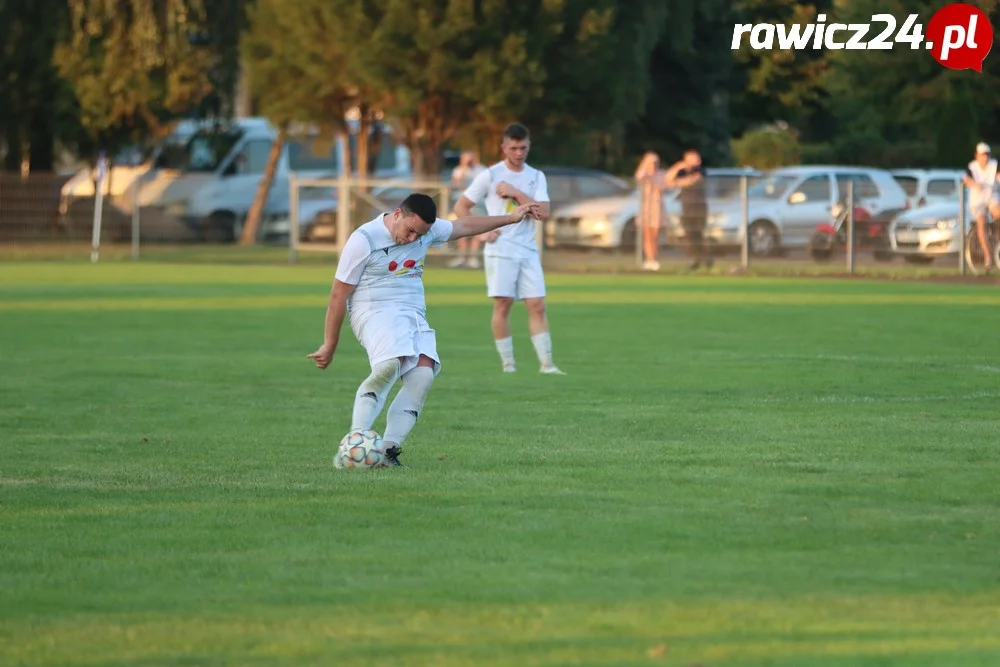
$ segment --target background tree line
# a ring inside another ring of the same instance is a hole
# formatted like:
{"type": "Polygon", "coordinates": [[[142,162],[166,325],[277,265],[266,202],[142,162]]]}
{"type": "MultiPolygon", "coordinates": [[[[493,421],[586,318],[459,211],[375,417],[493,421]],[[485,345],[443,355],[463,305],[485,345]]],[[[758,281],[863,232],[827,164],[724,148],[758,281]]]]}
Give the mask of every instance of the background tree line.
{"type": "MultiPolygon", "coordinates": [[[[535,161],[595,167],[629,174],[643,150],[654,150],[670,161],[686,147],[700,148],[709,164],[747,163],[765,167],[784,162],[815,161],[893,166],[954,166],[966,161],[976,140],[1000,137],[1000,56],[987,57],[983,74],[940,67],[926,51],[900,44],[890,51],[732,52],[730,44],[734,22],[811,22],[819,12],[844,22],[865,21],[874,13],[919,14],[924,24],[939,4],[923,0],[814,0],[813,4],[781,0],[528,0],[510,4],[503,0],[7,0],[0,4],[0,96],[0,133],[6,170],[51,171],[59,146],[85,158],[132,143],[154,143],[180,117],[224,117],[234,112],[242,62],[249,78],[255,112],[269,117],[279,128],[307,122],[331,136],[345,132],[344,111],[358,108],[364,134],[383,114],[412,153],[415,171],[438,173],[443,147],[478,147],[487,159],[495,156],[498,128],[515,119],[530,125],[535,135],[535,161]]],[[[975,3],[998,25],[995,0],[975,3]]]]}

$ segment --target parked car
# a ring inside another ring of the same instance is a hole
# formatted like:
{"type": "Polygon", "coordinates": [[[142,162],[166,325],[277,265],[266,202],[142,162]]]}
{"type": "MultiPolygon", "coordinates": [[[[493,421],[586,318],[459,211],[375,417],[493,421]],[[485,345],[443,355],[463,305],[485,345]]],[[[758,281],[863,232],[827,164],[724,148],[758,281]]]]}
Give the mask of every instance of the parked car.
{"type": "Polygon", "coordinates": [[[889,171],[906,193],[911,208],[918,208],[929,205],[957,200],[959,190],[964,172],[960,170],[946,169],[897,169],[889,171]]]}
{"type": "MultiPolygon", "coordinates": [[[[957,199],[947,202],[929,205],[907,211],[896,217],[889,226],[890,251],[894,254],[901,256],[908,262],[918,264],[929,264],[939,257],[955,256],[963,250],[964,234],[959,223],[959,208],[957,199]]],[[[972,214],[967,205],[966,216],[966,225],[974,225],[972,214]]]]}
{"type": "MultiPolygon", "coordinates": [[[[555,208],[547,224],[547,245],[599,248],[634,248],[636,240],[636,220],[640,205],[640,195],[636,189],[630,186],[627,192],[611,196],[586,198],[561,207],[555,208]]],[[[706,184],[710,203],[738,196],[740,179],[746,174],[752,183],[760,176],[760,172],[750,169],[708,168],[706,184]]],[[[677,190],[664,192],[664,212],[676,209],[677,190]]],[[[669,242],[671,235],[666,223],[661,230],[665,241],[669,242]]]]}
{"type": "MultiPolygon", "coordinates": [[[[788,249],[807,247],[812,236],[820,225],[831,224],[846,199],[848,182],[854,181],[855,205],[875,216],[892,209],[904,210],[908,207],[907,195],[887,170],[850,166],[811,165],[780,168],[770,171],[748,190],[748,213],[749,251],[757,257],[773,255],[788,249]]],[[[740,201],[730,200],[724,204],[711,207],[708,215],[706,237],[710,243],[721,249],[735,249],[741,247],[743,235],[743,217],[740,201]]],[[[671,224],[679,227],[679,214],[671,214],[671,224]]]]}

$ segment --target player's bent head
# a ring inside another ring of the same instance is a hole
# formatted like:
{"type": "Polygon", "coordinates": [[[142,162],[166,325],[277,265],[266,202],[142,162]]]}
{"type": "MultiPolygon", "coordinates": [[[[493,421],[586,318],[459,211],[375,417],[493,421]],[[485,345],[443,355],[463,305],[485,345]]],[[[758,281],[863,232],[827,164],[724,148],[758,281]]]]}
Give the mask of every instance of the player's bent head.
{"type": "Polygon", "coordinates": [[[428,232],[437,217],[437,206],[433,198],[423,193],[413,193],[405,198],[393,214],[393,229],[392,233],[395,241],[400,244],[411,243],[428,232]]]}

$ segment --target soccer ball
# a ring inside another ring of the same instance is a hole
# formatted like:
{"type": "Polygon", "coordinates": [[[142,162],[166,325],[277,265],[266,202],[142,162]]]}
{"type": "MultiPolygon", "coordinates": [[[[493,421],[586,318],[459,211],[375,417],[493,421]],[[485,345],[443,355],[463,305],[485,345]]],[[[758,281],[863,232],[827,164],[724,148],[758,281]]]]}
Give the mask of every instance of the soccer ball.
{"type": "Polygon", "coordinates": [[[351,468],[373,468],[386,467],[386,463],[381,436],[373,430],[364,430],[360,431],[353,431],[344,436],[333,459],[334,467],[338,469],[351,468]]]}

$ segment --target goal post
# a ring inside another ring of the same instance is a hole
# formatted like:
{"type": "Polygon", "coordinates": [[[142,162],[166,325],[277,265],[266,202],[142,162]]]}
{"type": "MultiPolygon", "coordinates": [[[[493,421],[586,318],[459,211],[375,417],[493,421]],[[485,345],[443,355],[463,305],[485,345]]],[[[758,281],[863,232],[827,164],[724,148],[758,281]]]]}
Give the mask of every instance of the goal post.
{"type": "MultiPolygon", "coordinates": [[[[438,206],[438,217],[447,218],[451,215],[453,188],[447,182],[426,179],[359,177],[319,178],[305,178],[293,173],[289,177],[289,240],[290,260],[294,263],[301,252],[323,252],[340,254],[347,239],[354,230],[380,213],[393,210],[412,192],[422,192],[436,199],[438,206]]],[[[439,248],[431,250],[431,254],[452,254],[454,250],[449,243],[439,248]]]]}

